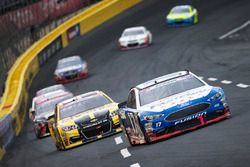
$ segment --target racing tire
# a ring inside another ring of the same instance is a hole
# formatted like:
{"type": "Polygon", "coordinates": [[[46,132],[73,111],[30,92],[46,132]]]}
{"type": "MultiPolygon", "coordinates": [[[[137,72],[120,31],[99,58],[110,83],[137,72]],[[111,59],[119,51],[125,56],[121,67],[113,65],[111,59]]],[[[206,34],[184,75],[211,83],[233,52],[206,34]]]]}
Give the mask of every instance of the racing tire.
{"type": "Polygon", "coordinates": [[[124,131],[126,131],[126,135],[128,139],[130,145],[132,146],[136,146],[137,144],[132,143],[131,139],[126,130],[124,131]]]}
{"type": "Polygon", "coordinates": [[[197,24],[199,21],[198,15],[195,15],[193,20],[193,24],[197,24]]]}
{"type": "Polygon", "coordinates": [[[56,147],[58,151],[62,151],[66,149],[65,148],[61,142],[59,143],[60,142],[56,142],[56,147]]]}
{"type": "Polygon", "coordinates": [[[35,128],[34,127],[36,137],[39,139],[43,138],[41,136],[41,131],[35,128]]]}

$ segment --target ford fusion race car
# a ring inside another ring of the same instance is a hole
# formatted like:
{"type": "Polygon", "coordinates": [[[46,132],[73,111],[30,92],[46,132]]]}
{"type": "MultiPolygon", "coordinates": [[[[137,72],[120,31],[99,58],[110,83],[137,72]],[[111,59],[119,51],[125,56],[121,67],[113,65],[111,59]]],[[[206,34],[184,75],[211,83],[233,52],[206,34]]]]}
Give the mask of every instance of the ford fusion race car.
{"type": "Polygon", "coordinates": [[[118,41],[118,44],[119,48],[123,50],[133,48],[138,48],[147,46],[151,44],[152,42],[152,36],[151,32],[144,27],[142,26],[138,27],[134,27],[125,29],[122,34],[118,41]]]}
{"type": "Polygon", "coordinates": [[[34,110],[30,111],[30,117],[33,122],[33,125],[36,136],[39,138],[49,135],[48,122],[48,118],[52,115],[54,115],[54,111],[55,107],[56,104],[62,101],[73,97],[73,94],[69,92],[61,91],[63,90],[59,90],[36,97],[34,108],[34,110]]]}
{"type": "Polygon", "coordinates": [[[198,13],[196,9],[190,5],[180,5],[172,8],[169,14],[167,15],[166,20],[167,24],[170,26],[187,25],[195,24],[198,23],[199,19],[198,18],[198,13]]]}
{"type": "Polygon", "coordinates": [[[182,71],[170,74],[148,81],[132,88],[129,93],[127,102],[119,103],[119,116],[122,127],[131,145],[149,143],[160,139],[167,138],[180,133],[190,130],[192,130],[205,125],[211,123],[230,117],[230,110],[224,93],[222,88],[209,86],[209,85],[192,73],[188,71],[182,71]]]}
{"type": "Polygon", "coordinates": [[[121,131],[118,114],[117,112],[118,108],[117,104],[109,97],[101,91],[95,91],[86,93],[64,101],[56,105],[55,115],[49,119],[49,129],[53,140],[58,150],[62,150],[67,149],[92,141],[117,133],[121,131]]]}
{"type": "Polygon", "coordinates": [[[83,60],[82,60],[80,56],[73,56],[69,57],[61,59],[58,61],[56,69],[54,73],[55,79],[57,83],[65,83],[76,80],[87,78],[89,74],[87,62],[83,60]]]}

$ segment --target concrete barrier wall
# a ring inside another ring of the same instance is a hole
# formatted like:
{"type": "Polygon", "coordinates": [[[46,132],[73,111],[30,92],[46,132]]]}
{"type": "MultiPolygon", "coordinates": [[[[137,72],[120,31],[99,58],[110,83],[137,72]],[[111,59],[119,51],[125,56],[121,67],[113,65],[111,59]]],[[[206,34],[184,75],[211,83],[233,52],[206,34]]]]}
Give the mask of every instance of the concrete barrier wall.
{"type": "Polygon", "coordinates": [[[142,1],[140,0],[104,0],[69,20],[41,39],[31,47],[21,56],[18,59],[10,70],[6,83],[6,87],[0,108],[0,158],[1,160],[6,152],[6,148],[11,142],[15,136],[19,135],[22,129],[28,107],[28,93],[33,79],[39,70],[48,60],[52,56],[57,52],[68,45],[72,40],[78,36],[83,35],[106,21],[142,1]]]}

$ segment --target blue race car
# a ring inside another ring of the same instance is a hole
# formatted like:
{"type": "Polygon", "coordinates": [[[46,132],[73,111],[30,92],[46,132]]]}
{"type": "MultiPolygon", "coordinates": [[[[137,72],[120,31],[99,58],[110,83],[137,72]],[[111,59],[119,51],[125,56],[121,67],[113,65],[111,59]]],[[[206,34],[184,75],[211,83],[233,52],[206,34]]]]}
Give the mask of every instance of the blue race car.
{"type": "Polygon", "coordinates": [[[166,17],[166,19],[167,25],[172,26],[179,26],[197,24],[199,22],[198,13],[197,9],[196,9],[190,5],[181,5],[173,7],[169,13],[166,17]]]}
{"type": "Polygon", "coordinates": [[[167,138],[172,136],[189,130],[193,130],[197,128],[229,117],[230,113],[229,107],[226,101],[226,98],[222,88],[210,86],[194,74],[189,71],[181,71],[150,80],[130,89],[127,101],[119,104],[119,115],[122,128],[128,138],[131,145],[149,143],[160,139],[167,138]]]}

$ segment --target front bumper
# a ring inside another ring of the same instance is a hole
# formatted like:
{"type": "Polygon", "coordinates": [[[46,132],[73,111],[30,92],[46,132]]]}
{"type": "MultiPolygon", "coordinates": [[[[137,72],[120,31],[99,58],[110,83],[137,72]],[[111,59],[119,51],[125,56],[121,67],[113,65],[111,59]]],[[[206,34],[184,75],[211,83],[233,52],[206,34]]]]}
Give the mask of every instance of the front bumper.
{"type": "Polygon", "coordinates": [[[116,134],[122,131],[120,127],[117,128],[113,129],[112,130],[112,131],[108,133],[104,134],[101,134],[90,139],[87,139],[87,140],[79,136],[76,136],[72,141],[72,136],[70,141],[69,139],[70,142],[66,145],[64,145],[65,150],[66,149],[69,149],[83,144],[87,144],[87,143],[95,141],[100,139],[103,138],[116,134]]]}
{"type": "Polygon", "coordinates": [[[146,47],[150,45],[149,41],[139,42],[138,40],[137,42],[126,44],[120,44],[119,42],[118,46],[120,49],[121,50],[126,50],[133,49],[142,48],[146,47]]]}
{"type": "Polygon", "coordinates": [[[78,80],[85,79],[89,76],[89,73],[87,72],[83,73],[82,71],[81,73],[79,73],[75,75],[69,76],[55,77],[55,80],[57,84],[64,84],[74,81],[78,80]]]}
{"type": "Polygon", "coordinates": [[[153,142],[162,139],[170,138],[170,137],[183,133],[187,131],[195,130],[196,129],[204,126],[230,117],[230,111],[228,107],[226,107],[223,111],[222,113],[217,113],[216,111],[200,117],[196,119],[191,120],[187,122],[183,123],[173,126],[169,127],[165,127],[160,130],[156,131],[153,130],[149,132],[145,132],[144,130],[144,137],[148,139],[147,140],[145,139],[143,140],[139,137],[135,135],[131,135],[131,134],[127,132],[128,134],[129,136],[130,134],[131,143],[136,144],[144,144],[148,142],[153,142]]]}
{"type": "Polygon", "coordinates": [[[166,22],[168,26],[186,26],[194,24],[194,17],[190,17],[192,18],[178,19],[167,19],[166,22]]]}

